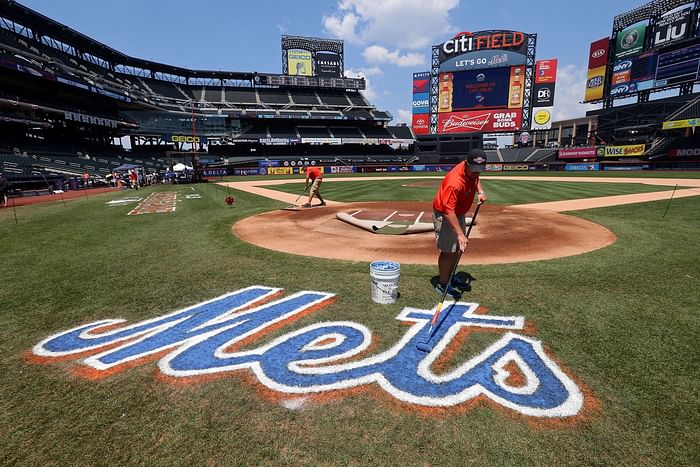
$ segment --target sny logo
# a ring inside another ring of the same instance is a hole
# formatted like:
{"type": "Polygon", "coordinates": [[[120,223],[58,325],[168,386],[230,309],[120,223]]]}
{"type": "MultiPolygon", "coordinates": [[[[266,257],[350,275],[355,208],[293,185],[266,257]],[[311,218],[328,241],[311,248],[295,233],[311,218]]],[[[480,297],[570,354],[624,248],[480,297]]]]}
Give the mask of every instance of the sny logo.
{"type": "Polygon", "coordinates": [[[519,413],[534,417],[573,417],[580,413],[584,404],[583,394],[577,385],[545,352],[540,342],[515,332],[524,329],[524,317],[477,315],[478,304],[459,302],[444,310],[429,339],[436,344],[428,354],[418,350],[417,344],[426,340],[433,311],[405,307],[396,318],[411,325],[402,338],[387,350],[358,360],[358,355],[368,350],[372,341],[372,332],[363,325],[348,321],[322,322],[291,331],[254,349],[251,344],[263,334],[331,303],[336,298],[332,293],[303,291],[280,299],[281,289],[259,286],[251,286],[163,316],[124,326],[123,320],[109,319],[80,326],[45,339],[33,348],[33,354],[42,361],[75,356],[97,376],[102,376],[143,363],[156,356],[160,372],[172,378],[189,378],[234,371],[251,371],[262,385],[274,391],[290,395],[318,394],[374,384],[399,401],[429,409],[459,406],[483,397],[519,413]],[[447,372],[437,374],[431,369],[438,359],[453,343],[459,333],[470,329],[501,330],[504,334],[480,353],[447,372]]]}

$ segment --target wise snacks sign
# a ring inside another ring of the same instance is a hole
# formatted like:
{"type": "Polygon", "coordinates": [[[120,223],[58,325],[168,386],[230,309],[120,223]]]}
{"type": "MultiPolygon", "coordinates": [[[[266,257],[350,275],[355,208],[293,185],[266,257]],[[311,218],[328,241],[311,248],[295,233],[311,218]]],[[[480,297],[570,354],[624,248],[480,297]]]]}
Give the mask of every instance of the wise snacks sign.
{"type": "Polygon", "coordinates": [[[407,325],[403,336],[380,352],[372,352],[377,339],[366,325],[350,321],[317,321],[302,327],[290,326],[292,322],[322,309],[337,299],[333,293],[305,291],[283,296],[281,288],[250,286],[167,314],[132,323],[119,319],[105,319],[85,324],[51,335],[34,346],[29,361],[39,364],[74,359],[80,361],[82,368],[78,373],[89,378],[101,378],[156,360],[160,376],[167,381],[202,382],[215,375],[251,376],[265,389],[290,398],[302,396],[335,397],[349,389],[371,387],[401,402],[423,410],[452,408],[483,400],[525,416],[536,418],[565,419],[580,415],[589,399],[570,374],[553,359],[542,342],[529,336],[524,317],[484,314],[477,303],[456,302],[443,309],[438,326],[430,326],[433,310],[405,307],[396,318],[407,325]],[[459,355],[461,342],[474,331],[491,331],[496,336],[492,342],[475,351],[462,362],[455,362],[449,372],[434,372],[435,364],[445,354],[459,355]],[[420,351],[417,345],[429,338],[435,345],[427,352],[420,351]],[[269,340],[262,337],[274,331],[277,336],[269,340]]]}
{"type": "Polygon", "coordinates": [[[504,132],[518,130],[522,124],[522,109],[501,109],[497,110],[485,110],[458,112],[448,112],[439,114],[438,128],[438,133],[444,134],[455,133],[486,132],[504,132]]]}

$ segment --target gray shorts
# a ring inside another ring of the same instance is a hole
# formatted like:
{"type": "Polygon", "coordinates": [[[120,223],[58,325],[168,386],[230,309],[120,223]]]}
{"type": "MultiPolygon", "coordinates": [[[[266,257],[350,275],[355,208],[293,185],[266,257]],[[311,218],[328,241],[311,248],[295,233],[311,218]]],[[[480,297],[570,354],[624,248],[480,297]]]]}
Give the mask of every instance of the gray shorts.
{"type": "MultiPolygon", "coordinates": [[[[436,245],[439,252],[449,252],[453,253],[459,251],[459,246],[457,234],[452,228],[448,221],[444,220],[444,213],[434,210],[433,211],[433,222],[436,240],[436,245]]],[[[466,231],[466,223],[465,216],[457,216],[463,233],[466,231]]]]}
{"type": "Polygon", "coordinates": [[[312,183],[311,187],[310,192],[314,194],[317,193],[320,188],[321,182],[322,184],[322,179],[320,178],[316,178],[312,183]]]}

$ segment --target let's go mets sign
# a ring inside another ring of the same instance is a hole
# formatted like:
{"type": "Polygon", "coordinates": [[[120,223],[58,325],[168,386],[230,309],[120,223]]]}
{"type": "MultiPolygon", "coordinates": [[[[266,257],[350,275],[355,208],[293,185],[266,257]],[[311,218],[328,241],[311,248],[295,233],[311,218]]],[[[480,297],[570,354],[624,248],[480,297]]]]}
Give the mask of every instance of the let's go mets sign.
{"type": "Polygon", "coordinates": [[[432,350],[426,353],[417,349],[417,344],[426,340],[433,311],[407,307],[395,318],[409,325],[402,338],[385,351],[371,355],[372,332],[364,325],[348,321],[320,322],[289,332],[256,347],[256,341],[264,334],[330,304],[336,297],[332,293],[304,291],[283,297],[281,288],[250,286],[169,314],[129,325],[119,319],[108,319],[80,326],[48,337],[32,349],[32,359],[44,362],[59,359],[81,359],[87,376],[100,377],[157,359],[159,371],[170,378],[196,378],[228,372],[251,372],[262,386],[282,395],[317,395],[366,386],[376,386],[396,400],[425,409],[456,407],[483,398],[518,413],[532,417],[575,417],[583,410],[585,395],[577,384],[545,351],[541,342],[518,332],[525,329],[524,317],[498,316],[477,313],[478,304],[458,302],[444,309],[439,324],[433,328],[430,339],[432,350]],[[459,345],[458,334],[471,330],[489,330],[497,332],[495,341],[478,354],[442,373],[435,374],[435,363],[459,345]]]}

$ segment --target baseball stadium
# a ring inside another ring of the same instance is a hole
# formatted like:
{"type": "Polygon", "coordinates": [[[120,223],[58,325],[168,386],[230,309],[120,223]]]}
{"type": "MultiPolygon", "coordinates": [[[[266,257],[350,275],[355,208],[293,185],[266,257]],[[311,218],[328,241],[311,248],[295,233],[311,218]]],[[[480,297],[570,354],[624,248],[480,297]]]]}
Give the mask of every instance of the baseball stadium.
{"type": "Polygon", "coordinates": [[[411,112],[405,124],[375,101],[366,77],[352,77],[343,39],[280,34],[281,72],[242,71],[188,68],[129,55],[17,1],[0,0],[0,315],[7,326],[0,331],[0,463],[16,465],[697,465],[700,418],[698,363],[700,288],[700,136],[700,1],[656,0],[599,20],[612,25],[609,36],[580,45],[589,51],[587,77],[579,99],[596,107],[573,119],[554,120],[556,103],[570,95],[557,90],[558,59],[538,56],[538,31],[503,29],[496,15],[489,24],[465,25],[424,50],[430,68],[412,72],[411,112]]]}

